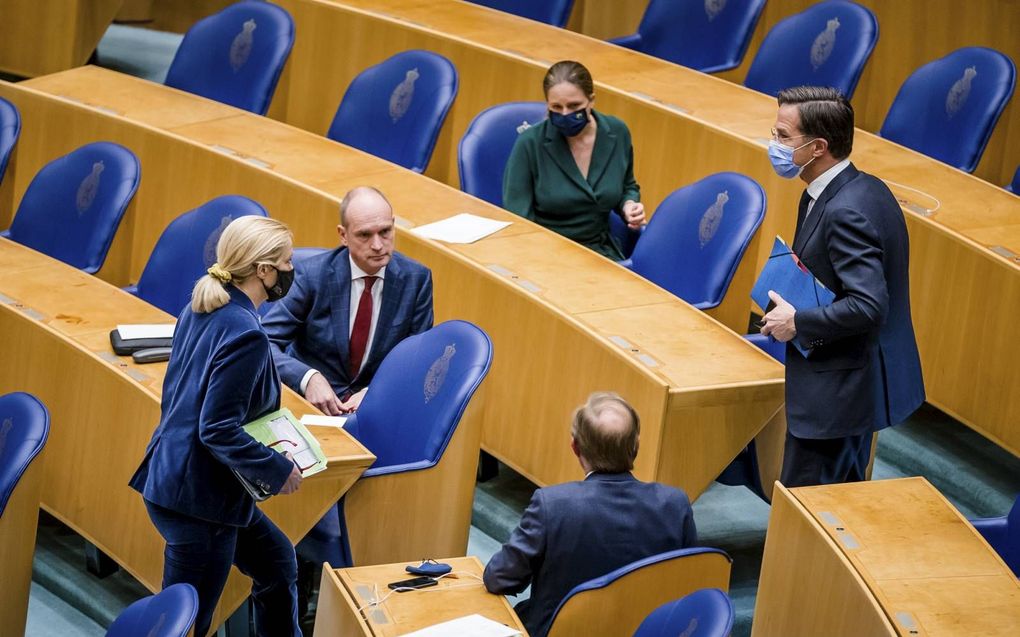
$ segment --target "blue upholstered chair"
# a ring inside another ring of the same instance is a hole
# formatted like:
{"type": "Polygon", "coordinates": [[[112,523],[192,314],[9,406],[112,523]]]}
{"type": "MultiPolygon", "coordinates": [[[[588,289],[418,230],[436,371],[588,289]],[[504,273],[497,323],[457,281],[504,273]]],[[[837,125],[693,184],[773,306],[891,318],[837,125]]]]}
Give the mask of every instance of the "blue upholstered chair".
{"type": "Polygon", "coordinates": [[[732,602],[727,594],[719,589],[710,588],[696,591],[687,595],[680,599],[664,604],[651,613],[641,624],[632,637],[674,637],[681,635],[704,637],[728,637],[732,629],[735,614],[732,602]]]}
{"type": "Polygon", "coordinates": [[[977,166],[999,118],[1014,90],[1017,71],[1012,60],[998,51],[982,47],[964,47],[921,67],[909,76],[900,89],[879,132],[881,136],[967,172],[972,172],[977,166]]]}
{"type": "Polygon", "coordinates": [[[1016,194],[1020,194],[1020,165],[1015,172],[1011,183],[1005,186],[1005,189],[1016,194]]]}
{"type": "Polygon", "coordinates": [[[618,45],[707,73],[719,72],[737,67],[742,61],[766,0],[708,0],[650,0],[636,33],[608,40],[618,45]]]}
{"type": "Polygon", "coordinates": [[[106,633],[106,637],[187,637],[196,617],[198,606],[198,598],[195,590],[190,584],[180,583],[169,586],[159,593],[134,602],[118,616],[106,633]]]}
{"type": "Polygon", "coordinates": [[[11,154],[17,142],[20,133],[21,125],[20,115],[16,107],[5,99],[0,98],[0,183],[2,183],[11,154]]]}
{"type": "Polygon", "coordinates": [[[140,277],[137,285],[126,288],[130,292],[176,317],[189,302],[194,284],[216,260],[216,247],[220,236],[230,222],[242,216],[267,216],[265,209],[258,203],[242,196],[229,195],[216,198],[178,217],[170,223],[159,238],[140,277]]]}
{"type": "MultiPolygon", "coordinates": [[[[758,457],[756,440],[752,439],[738,454],[716,479],[719,483],[731,486],[745,486],[767,503],[772,500],[766,492],[762,480],[760,465],[758,457]]],[[[786,344],[770,338],[759,333],[754,333],[744,336],[747,340],[769,355],[780,363],[785,365],[786,344]]]]}
{"type": "Polygon", "coordinates": [[[0,396],[0,548],[0,579],[3,591],[3,606],[0,611],[4,634],[23,635],[27,613],[38,517],[39,498],[42,486],[42,463],[34,461],[45,445],[49,430],[49,414],[44,405],[31,394],[16,392],[0,396]]]}
{"type": "Polygon", "coordinates": [[[0,234],[17,242],[90,273],[95,273],[101,268],[124,213],[136,191],[140,180],[140,167],[137,157],[129,150],[112,142],[95,142],[81,147],[49,163],[38,172],[29,185],[21,201],[10,229],[0,234]]]}
{"type": "Polygon", "coordinates": [[[620,263],[697,307],[703,309],[715,307],[721,302],[743,254],[764,217],[766,205],[765,192],[755,181],[738,173],[725,172],[715,174],[673,192],[660,204],[637,243],[631,258],[620,263]]]}
{"type": "Polygon", "coordinates": [[[328,137],[420,173],[426,169],[440,131],[458,90],[458,77],[455,66],[446,58],[436,53],[422,50],[409,50],[397,54],[361,72],[348,87],[327,133],[328,137]]]}
{"type": "Polygon", "coordinates": [[[458,164],[462,191],[498,206],[502,206],[502,185],[505,166],[518,136],[527,127],[541,122],[547,116],[547,105],[543,102],[510,102],[493,106],[481,112],[472,120],[459,144],[458,164]]]}
{"type": "Polygon", "coordinates": [[[783,89],[804,85],[833,87],[841,91],[848,99],[852,96],[865,65],[877,41],[879,32],[876,18],[869,9],[848,0],[828,0],[811,6],[802,12],[789,17],[776,24],[765,37],[749,69],[744,83],[747,87],[775,96],[783,89]]]}
{"type": "Polygon", "coordinates": [[[468,0],[471,2],[555,26],[565,28],[575,0],[468,0]]]}
{"type": "Polygon", "coordinates": [[[453,319],[401,342],[383,360],[358,411],[348,418],[345,429],[378,458],[339,502],[339,519],[335,511],[328,513],[299,545],[299,553],[308,560],[330,562],[333,566],[377,564],[461,555],[466,551],[480,438],[480,401],[470,401],[491,367],[493,346],[487,334],[471,323],[453,319]]]}
{"type": "Polygon", "coordinates": [[[232,5],[198,22],[188,30],[172,62],[165,81],[166,85],[196,94],[258,114],[266,114],[282,70],[293,45],[295,32],[293,22],[287,11],[269,2],[246,0],[232,5]]]}
{"type": "Polygon", "coordinates": [[[1020,577],[1020,496],[1018,496],[1007,516],[1002,517],[970,520],[971,524],[975,527],[1003,559],[1017,577],[1020,577]]]}
{"type": "Polygon", "coordinates": [[[701,547],[676,550],[656,555],[634,562],[602,576],[578,585],[567,594],[554,613],[548,637],[573,637],[579,635],[590,637],[615,637],[633,634],[651,612],[663,604],[704,588],[728,589],[732,559],[722,550],[701,547]]]}

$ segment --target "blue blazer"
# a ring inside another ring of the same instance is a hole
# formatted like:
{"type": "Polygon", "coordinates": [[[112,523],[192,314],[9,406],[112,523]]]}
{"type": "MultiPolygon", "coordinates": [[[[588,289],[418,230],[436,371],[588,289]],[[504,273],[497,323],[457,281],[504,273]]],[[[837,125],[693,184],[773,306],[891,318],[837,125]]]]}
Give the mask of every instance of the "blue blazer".
{"type": "Polygon", "coordinates": [[[262,330],[253,304],[244,293],[229,284],[230,303],[210,313],[199,314],[186,307],[178,319],[172,352],[163,384],[161,419],[146,450],[145,456],[129,484],[142,493],[145,499],[164,508],[212,522],[237,526],[247,526],[254,512],[254,502],[232,471],[277,494],[291,473],[293,462],[258,442],[242,430],[242,426],[280,407],[280,381],[273,363],[268,337],[262,330]]]}
{"type": "Polygon", "coordinates": [[[805,222],[799,221],[792,249],[815,276],[836,294],[832,304],[795,313],[796,339],[811,351],[807,359],[788,343],[786,358],[786,396],[788,429],[797,438],[826,439],[864,434],[900,423],[925,401],[920,361],[911,320],[908,271],[909,243],[903,212],[882,180],[858,171],[852,164],[836,176],[818,198],[805,222]]]}
{"type": "Polygon", "coordinates": [[[304,260],[296,266],[295,282],[287,295],[275,304],[263,319],[263,325],[271,341],[276,364],[284,383],[299,393],[301,380],[309,369],[316,369],[325,376],[338,396],[356,392],[369,385],[382,360],[403,338],[429,330],[433,324],[432,279],[430,270],[419,263],[395,252],[386,268],[381,307],[374,337],[359,374],[353,379],[349,371],[351,270],[348,249],[340,248],[304,260]]]}
{"type": "Polygon", "coordinates": [[[486,566],[483,577],[487,590],[499,594],[519,594],[531,583],[531,598],[517,606],[519,616],[532,637],[544,637],[548,632],[554,611],[567,593],[577,585],[649,556],[695,545],[696,529],[688,496],[681,490],[656,483],[640,482],[629,473],[613,474],[593,473],[583,481],[565,483],[536,490],[519,524],[508,541],[486,566]]]}

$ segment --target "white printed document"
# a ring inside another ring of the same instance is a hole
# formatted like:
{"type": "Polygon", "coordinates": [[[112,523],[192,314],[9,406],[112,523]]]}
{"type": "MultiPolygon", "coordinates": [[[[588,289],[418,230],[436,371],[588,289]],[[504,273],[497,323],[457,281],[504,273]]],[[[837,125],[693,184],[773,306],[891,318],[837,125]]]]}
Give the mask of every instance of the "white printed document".
{"type": "Polygon", "coordinates": [[[468,244],[472,243],[495,233],[511,224],[511,222],[498,221],[478,216],[468,213],[461,213],[452,217],[428,224],[416,227],[411,231],[420,236],[449,243],[468,244]]]}
{"type": "Polygon", "coordinates": [[[328,427],[343,428],[347,420],[347,416],[331,416],[308,414],[303,414],[300,420],[301,424],[306,426],[323,426],[328,427]]]}
{"type": "Polygon", "coordinates": [[[174,333],[175,324],[125,324],[123,325],[117,325],[117,330],[122,340],[162,338],[172,338],[174,333]]]}
{"type": "Polygon", "coordinates": [[[481,615],[475,614],[441,623],[410,633],[406,633],[403,637],[518,637],[522,634],[514,628],[506,626],[481,615]]]}

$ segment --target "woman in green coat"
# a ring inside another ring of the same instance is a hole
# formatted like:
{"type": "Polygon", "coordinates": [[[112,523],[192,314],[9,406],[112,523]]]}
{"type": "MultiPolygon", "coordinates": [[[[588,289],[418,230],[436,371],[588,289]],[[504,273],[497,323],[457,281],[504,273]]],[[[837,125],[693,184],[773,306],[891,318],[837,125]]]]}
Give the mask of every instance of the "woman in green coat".
{"type": "Polygon", "coordinates": [[[543,85],[549,112],[548,119],[523,131],[516,141],[504,173],[503,188],[503,204],[505,208],[586,246],[613,260],[624,259],[620,247],[610,234],[608,214],[616,210],[631,229],[644,224],[645,216],[638,185],[633,174],[633,151],[629,129],[620,119],[593,111],[594,94],[592,78],[588,70],[576,61],[560,61],[547,70],[543,85]]]}

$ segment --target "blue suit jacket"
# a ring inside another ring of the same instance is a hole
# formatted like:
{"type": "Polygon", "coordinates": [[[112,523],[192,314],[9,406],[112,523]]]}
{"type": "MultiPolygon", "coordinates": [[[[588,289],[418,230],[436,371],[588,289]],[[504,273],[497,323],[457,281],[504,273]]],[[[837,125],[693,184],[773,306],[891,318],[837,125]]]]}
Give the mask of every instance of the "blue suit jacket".
{"type": "Polygon", "coordinates": [[[549,630],[553,613],[567,593],[577,585],[649,556],[695,545],[696,529],[688,497],[682,490],[655,483],[640,482],[629,473],[615,474],[594,473],[582,482],[570,482],[536,490],[518,526],[502,549],[492,557],[484,572],[484,583],[491,593],[518,594],[531,584],[531,600],[518,605],[517,610],[531,637],[544,637],[549,630]]]}
{"type": "Polygon", "coordinates": [[[280,382],[272,360],[268,338],[262,330],[253,304],[242,291],[227,285],[231,300],[227,305],[210,313],[198,314],[186,307],[178,319],[172,352],[163,384],[161,420],[148,446],[143,461],[129,483],[149,501],[163,507],[204,520],[236,526],[248,525],[254,511],[254,502],[231,469],[273,493],[278,493],[290,474],[294,463],[260,443],[242,430],[242,426],[280,407],[280,382]]]}
{"type": "Polygon", "coordinates": [[[793,249],[813,275],[835,293],[835,301],[828,306],[798,311],[795,316],[797,340],[811,351],[807,359],[788,343],[786,359],[786,393],[788,429],[796,437],[815,439],[838,438],[870,432],[899,423],[920,406],[925,397],[920,362],[911,320],[908,273],[909,243],[903,214],[893,195],[881,180],[859,171],[851,164],[830,182],[795,235],[793,249]]]}
{"type": "Polygon", "coordinates": [[[299,393],[301,380],[309,369],[316,369],[325,376],[338,396],[359,391],[368,385],[385,356],[403,339],[430,329],[433,323],[432,283],[430,270],[419,263],[395,252],[386,268],[381,307],[373,340],[357,377],[352,379],[349,369],[350,306],[351,280],[350,261],[346,247],[303,260],[296,268],[295,281],[289,293],[274,305],[263,320],[263,325],[270,338],[277,367],[284,383],[299,393]]]}

